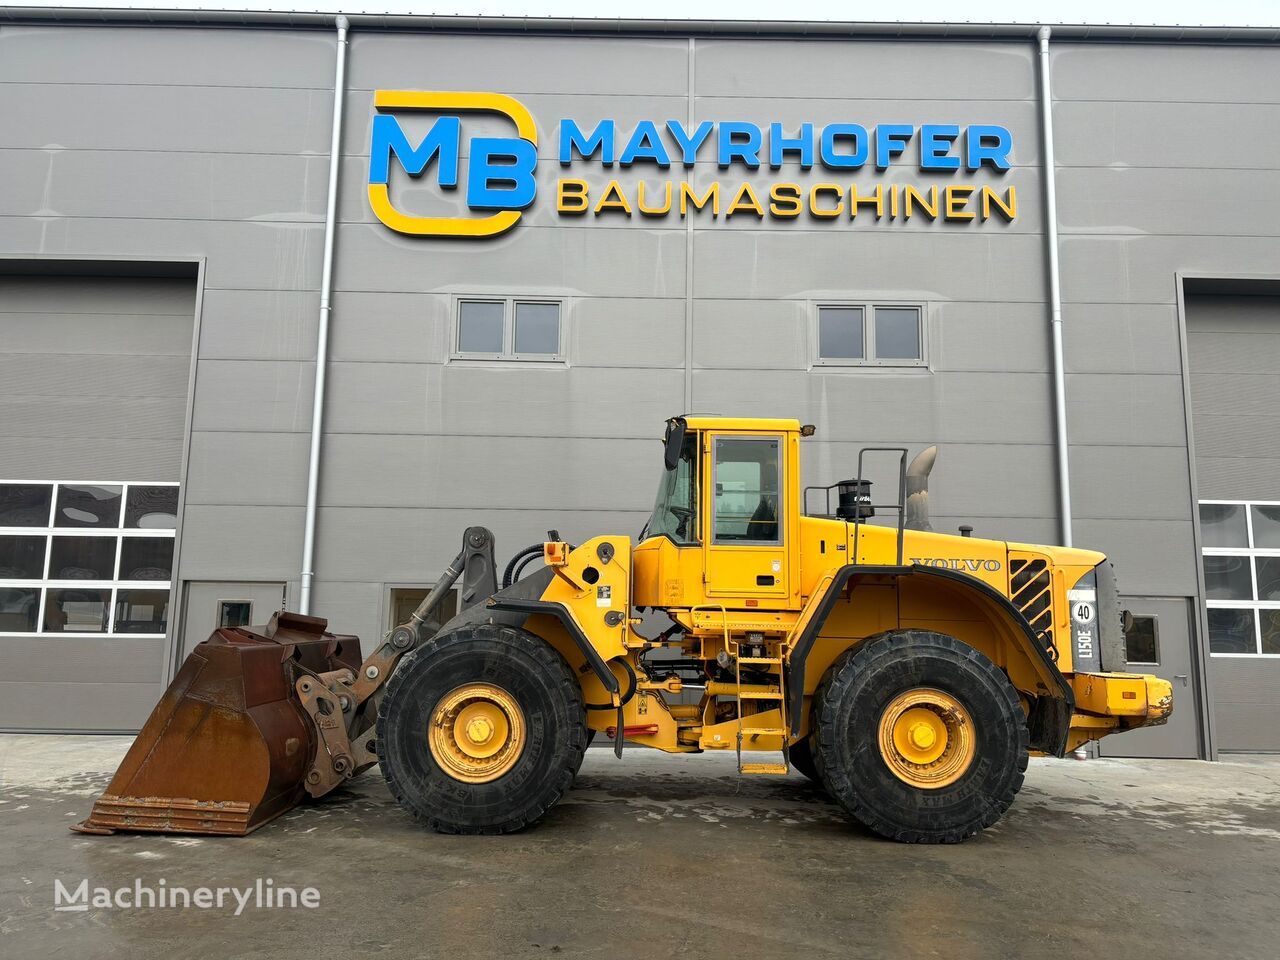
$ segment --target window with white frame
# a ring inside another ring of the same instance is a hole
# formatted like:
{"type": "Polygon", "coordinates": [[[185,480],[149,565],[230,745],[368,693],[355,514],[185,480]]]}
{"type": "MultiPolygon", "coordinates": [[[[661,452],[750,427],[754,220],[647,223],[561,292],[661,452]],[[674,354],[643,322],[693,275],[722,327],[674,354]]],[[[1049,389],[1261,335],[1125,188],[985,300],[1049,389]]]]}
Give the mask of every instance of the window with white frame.
{"type": "Polygon", "coordinates": [[[561,301],[530,298],[459,298],[456,302],[456,322],[452,353],[455,358],[554,361],[563,359],[563,305],[561,301]]]}
{"type": "Polygon", "coordinates": [[[178,496],[177,483],[0,481],[0,635],[67,635],[164,636],[168,624],[178,496]]]}
{"type": "Polygon", "coordinates": [[[883,303],[823,303],[816,307],[815,366],[922,366],[926,364],[924,306],[917,304],[883,303]]]}
{"type": "Polygon", "coordinates": [[[1204,501],[1199,504],[1210,652],[1216,656],[1280,656],[1280,502],[1204,501]]]}

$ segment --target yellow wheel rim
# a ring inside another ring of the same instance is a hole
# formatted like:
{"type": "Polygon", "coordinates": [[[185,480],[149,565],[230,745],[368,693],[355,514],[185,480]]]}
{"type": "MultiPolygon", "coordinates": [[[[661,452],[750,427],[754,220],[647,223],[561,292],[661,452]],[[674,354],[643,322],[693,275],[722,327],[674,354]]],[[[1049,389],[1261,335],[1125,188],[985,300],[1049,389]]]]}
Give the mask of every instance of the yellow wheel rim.
{"type": "Polygon", "coordinates": [[[505,690],[487,683],[474,683],[458,687],[440,699],[430,719],[429,748],[436,763],[454,779],[469,783],[486,783],[501,777],[515,765],[522,753],[525,741],[525,720],[519,705],[505,690]]]}
{"type": "Polygon", "coordinates": [[[975,733],[971,717],[963,705],[948,693],[932,688],[916,688],[896,696],[882,714],[879,725],[879,745],[882,758],[895,777],[911,786],[923,789],[938,789],[952,784],[968,770],[975,756],[975,733]]]}

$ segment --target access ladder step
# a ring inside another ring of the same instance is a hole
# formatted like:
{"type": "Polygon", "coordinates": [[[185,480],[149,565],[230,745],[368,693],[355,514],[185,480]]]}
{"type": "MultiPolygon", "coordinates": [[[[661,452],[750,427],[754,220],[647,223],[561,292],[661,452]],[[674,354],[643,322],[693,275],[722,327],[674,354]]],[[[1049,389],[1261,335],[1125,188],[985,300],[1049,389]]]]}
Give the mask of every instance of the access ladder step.
{"type": "Polygon", "coordinates": [[[737,694],[738,698],[742,700],[779,700],[783,698],[780,689],[776,687],[771,687],[764,690],[739,690],[737,694]]]}
{"type": "Polygon", "coordinates": [[[785,728],[753,727],[742,727],[741,732],[744,737],[751,736],[785,736],[787,732],[785,728]]]}
{"type": "Polygon", "coordinates": [[[757,665],[780,665],[783,660],[779,657],[738,657],[738,664],[757,665]]]}
{"type": "Polygon", "coordinates": [[[789,766],[785,763],[763,762],[742,762],[739,767],[739,773],[744,774],[769,775],[785,775],[789,773],[789,766]]]}

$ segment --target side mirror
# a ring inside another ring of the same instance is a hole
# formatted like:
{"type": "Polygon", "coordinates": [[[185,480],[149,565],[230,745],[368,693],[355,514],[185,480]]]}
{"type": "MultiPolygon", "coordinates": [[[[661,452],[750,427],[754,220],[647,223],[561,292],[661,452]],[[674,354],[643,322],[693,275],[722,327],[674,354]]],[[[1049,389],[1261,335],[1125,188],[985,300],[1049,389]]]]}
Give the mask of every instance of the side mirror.
{"type": "Polygon", "coordinates": [[[673,418],[667,422],[667,429],[664,441],[664,466],[668,472],[673,471],[677,468],[684,441],[686,429],[686,421],[682,418],[673,418]]]}

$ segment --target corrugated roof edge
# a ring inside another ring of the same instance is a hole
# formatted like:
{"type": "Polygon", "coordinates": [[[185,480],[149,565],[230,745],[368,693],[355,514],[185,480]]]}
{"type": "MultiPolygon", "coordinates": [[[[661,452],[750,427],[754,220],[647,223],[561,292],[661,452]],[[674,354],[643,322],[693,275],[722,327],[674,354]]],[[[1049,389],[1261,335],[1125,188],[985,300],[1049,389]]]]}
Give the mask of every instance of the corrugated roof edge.
{"type": "MultiPolygon", "coordinates": [[[[587,35],[774,37],[846,38],[986,40],[1033,41],[1040,24],[961,23],[876,23],[808,21],[675,20],[434,15],[409,15],[348,13],[351,26],[357,30],[580,34],[587,35]]],[[[216,10],[182,10],[111,8],[10,7],[0,8],[0,24],[124,24],[131,25],[333,29],[338,13],[216,10]]],[[[1273,43],[1280,41],[1280,27],[1116,25],[1052,24],[1054,40],[1116,42],[1273,43]]]]}

